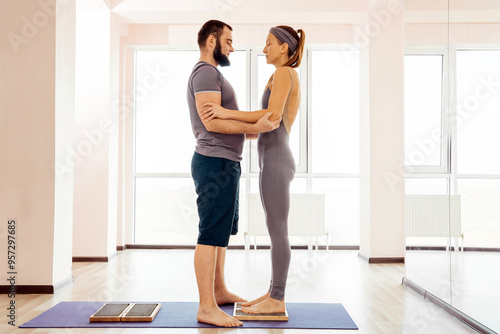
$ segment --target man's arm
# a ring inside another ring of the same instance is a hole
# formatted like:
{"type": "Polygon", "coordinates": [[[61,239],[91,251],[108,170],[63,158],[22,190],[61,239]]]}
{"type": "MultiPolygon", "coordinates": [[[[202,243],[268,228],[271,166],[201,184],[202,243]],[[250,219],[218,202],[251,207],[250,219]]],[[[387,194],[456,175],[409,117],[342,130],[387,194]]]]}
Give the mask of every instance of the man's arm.
{"type": "MultiPolygon", "coordinates": [[[[274,122],[270,122],[268,119],[271,113],[268,113],[262,117],[255,123],[249,123],[233,120],[225,120],[216,118],[209,120],[204,120],[200,117],[204,125],[208,131],[226,134],[235,134],[254,133],[269,132],[279,127],[280,119],[274,122]]],[[[195,98],[198,114],[200,114],[201,107],[204,103],[209,102],[221,105],[221,94],[218,92],[203,92],[195,95],[195,98]]]]}
{"type": "Polygon", "coordinates": [[[292,81],[292,75],[285,67],[281,67],[275,70],[273,77],[273,87],[269,99],[267,108],[259,110],[251,111],[232,110],[224,108],[219,104],[212,104],[212,101],[208,101],[198,109],[201,110],[200,117],[203,120],[209,120],[215,118],[224,119],[228,119],[251,123],[255,123],[267,113],[272,112],[270,119],[274,120],[281,119],[290,92],[292,81]]]}

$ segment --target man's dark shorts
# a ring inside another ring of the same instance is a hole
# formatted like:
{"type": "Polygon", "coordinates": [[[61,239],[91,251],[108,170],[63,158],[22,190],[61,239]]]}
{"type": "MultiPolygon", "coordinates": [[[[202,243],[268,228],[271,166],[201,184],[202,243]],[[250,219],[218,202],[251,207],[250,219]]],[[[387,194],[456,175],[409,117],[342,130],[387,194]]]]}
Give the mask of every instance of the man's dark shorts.
{"type": "Polygon", "coordinates": [[[239,181],[241,174],[240,163],[232,161],[228,159],[215,157],[208,157],[195,152],[192,159],[191,171],[198,197],[197,202],[199,218],[199,227],[198,244],[227,247],[229,241],[230,235],[234,235],[238,232],[239,208],[239,181]]]}

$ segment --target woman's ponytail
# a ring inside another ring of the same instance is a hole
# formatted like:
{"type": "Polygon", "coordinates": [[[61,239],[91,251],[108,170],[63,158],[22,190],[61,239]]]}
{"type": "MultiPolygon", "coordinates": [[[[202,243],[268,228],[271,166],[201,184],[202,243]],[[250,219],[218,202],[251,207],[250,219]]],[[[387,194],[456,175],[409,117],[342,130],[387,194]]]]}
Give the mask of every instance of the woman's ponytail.
{"type": "Polygon", "coordinates": [[[304,50],[305,40],[305,35],[304,30],[300,29],[296,31],[292,28],[288,26],[277,26],[284,29],[285,29],[297,39],[298,43],[297,49],[293,55],[289,47],[289,55],[291,58],[286,62],[284,66],[289,66],[293,68],[296,68],[300,66],[304,50]]]}

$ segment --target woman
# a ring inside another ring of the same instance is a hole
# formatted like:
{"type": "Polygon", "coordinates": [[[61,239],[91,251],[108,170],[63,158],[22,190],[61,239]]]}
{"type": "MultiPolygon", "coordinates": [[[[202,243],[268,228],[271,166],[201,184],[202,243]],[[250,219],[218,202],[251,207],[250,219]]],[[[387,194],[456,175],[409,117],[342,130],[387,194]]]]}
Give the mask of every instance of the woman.
{"type": "Polygon", "coordinates": [[[281,118],[280,127],[271,132],[261,133],[258,137],[258,147],[260,171],[259,180],[261,198],[266,216],[266,222],[271,241],[272,280],[269,292],[257,299],[243,304],[242,310],[247,313],[259,314],[264,313],[279,313],[285,311],[284,295],[291,255],[288,234],[287,224],[290,201],[290,183],[293,179],[295,171],[295,163],[289,145],[289,133],[296,118],[300,103],[300,87],[298,73],[293,69],[300,65],[304,47],[305,35],[301,28],[297,31],[287,26],[278,26],[270,29],[263,52],[266,56],[266,62],[275,66],[276,70],[269,80],[262,97],[262,110],[249,112],[225,109],[218,105],[211,103],[207,103],[202,106],[201,116],[209,120],[215,117],[223,119],[230,119],[254,123],[269,111],[273,114],[268,119],[274,121],[281,118]]]}

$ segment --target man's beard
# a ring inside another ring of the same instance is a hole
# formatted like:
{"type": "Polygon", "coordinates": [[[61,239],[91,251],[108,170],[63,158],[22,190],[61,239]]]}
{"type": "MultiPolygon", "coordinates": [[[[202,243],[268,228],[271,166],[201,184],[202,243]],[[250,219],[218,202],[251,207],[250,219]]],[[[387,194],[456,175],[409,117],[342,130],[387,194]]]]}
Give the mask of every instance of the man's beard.
{"type": "Polygon", "coordinates": [[[221,47],[220,39],[218,39],[216,43],[216,47],[215,47],[213,55],[215,60],[221,67],[230,66],[230,61],[226,55],[222,54],[221,47]]]}

